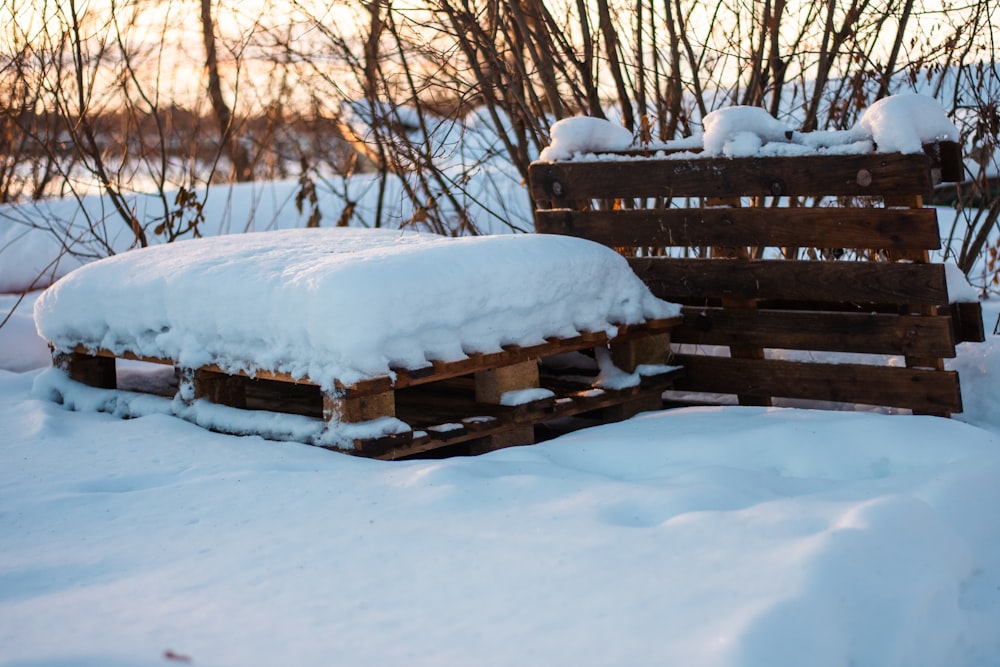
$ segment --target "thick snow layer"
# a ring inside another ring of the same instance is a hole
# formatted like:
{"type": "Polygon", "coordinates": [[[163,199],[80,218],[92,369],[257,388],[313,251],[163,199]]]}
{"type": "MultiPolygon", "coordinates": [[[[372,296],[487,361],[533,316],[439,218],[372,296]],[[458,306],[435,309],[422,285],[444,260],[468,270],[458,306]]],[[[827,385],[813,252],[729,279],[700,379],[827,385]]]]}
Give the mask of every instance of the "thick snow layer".
{"type": "Polygon", "coordinates": [[[951,261],[944,262],[946,274],[946,281],[949,299],[950,303],[969,302],[974,302],[979,300],[979,293],[969,282],[967,277],[955,262],[951,261]]]}
{"type": "Polygon", "coordinates": [[[34,306],[39,333],[58,349],[69,350],[78,345],[176,360],[189,368],[215,363],[230,371],[265,369],[307,378],[327,388],[389,373],[391,367],[421,368],[433,360],[454,361],[474,352],[493,352],[508,344],[532,345],[551,337],[572,337],[583,331],[613,331],[613,326],[676,315],[680,308],[656,299],[617,253],[596,243],[570,237],[535,235],[452,238],[388,230],[304,229],[200,239],[129,252],[81,267],[50,287],[34,306]]]}
{"type": "Polygon", "coordinates": [[[551,128],[551,144],[542,151],[538,159],[548,161],[567,159],[578,153],[586,153],[596,151],[614,151],[628,149],[634,141],[631,132],[620,125],[604,119],[580,116],[557,121],[551,128]]]}
{"type": "Polygon", "coordinates": [[[958,142],[959,138],[958,129],[947,117],[939,103],[931,97],[918,94],[901,94],[878,100],[865,110],[858,123],[859,127],[871,136],[880,152],[922,153],[922,144],[942,140],[958,142]]]}

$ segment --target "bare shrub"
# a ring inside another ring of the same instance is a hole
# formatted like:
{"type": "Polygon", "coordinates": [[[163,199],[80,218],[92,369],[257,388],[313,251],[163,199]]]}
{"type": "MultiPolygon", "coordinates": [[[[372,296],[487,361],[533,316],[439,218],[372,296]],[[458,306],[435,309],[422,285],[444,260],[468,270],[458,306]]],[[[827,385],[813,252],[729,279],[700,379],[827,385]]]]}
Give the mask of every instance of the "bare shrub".
{"type": "Polygon", "coordinates": [[[528,206],[490,207],[483,198],[509,203],[508,190],[526,177],[527,166],[547,143],[552,122],[576,114],[615,118],[645,141],[663,141],[692,135],[708,111],[732,104],[757,105],[802,130],[847,128],[876,98],[910,89],[936,96],[959,127],[968,157],[968,180],[957,192],[958,221],[946,239],[946,250],[968,274],[981,269],[992,284],[997,266],[986,259],[996,240],[998,196],[989,179],[997,173],[999,75],[995,59],[998,8],[989,0],[956,4],[914,0],[836,0],[790,3],[785,0],[439,0],[435,2],[269,0],[245,6],[235,0],[200,1],[197,15],[183,0],[114,0],[104,12],[93,3],[3,1],[0,79],[0,202],[99,190],[108,196],[114,220],[94,220],[89,231],[110,254],[109,228],[125,229],[136,245],[197,235],[204,188],[241,180],[294,179],[300,184],[299,206],[312,206],[316,186],[344,193],[343,213],[328,221],[311,208],[308,224],[408,225],[447,234],[468,234],[499,226],[529,230],[528,206]],[[361,221],[346,182],[365,171],[379,175],[375,210],[361,221]],[[136,220],[123,195],[136,189],[159,194],[161,213],[136,220]],[[413,215],[399,220],[387,214],[400,195],[413,215]]]}

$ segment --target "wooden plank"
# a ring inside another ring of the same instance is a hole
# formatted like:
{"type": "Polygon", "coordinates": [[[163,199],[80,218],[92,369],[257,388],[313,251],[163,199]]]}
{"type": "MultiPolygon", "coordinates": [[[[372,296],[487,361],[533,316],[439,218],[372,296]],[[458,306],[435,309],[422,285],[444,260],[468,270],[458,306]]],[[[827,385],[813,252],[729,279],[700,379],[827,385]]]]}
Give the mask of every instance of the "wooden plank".
{"type": "Polygon", "coordinates": [[[243,409],[247,408],[247,399],[246,386],[249,379],[243,376],[236,376],[218,372],[199,369],[194,372],[193,378],[195,397],[205,399],[217,404],[243,409]]]}
{"type": "Polygon", "coordinates": [[[720,297],[854,302],[859,303],[902,303],[940,305],[948,302],[944,267],[940,265],[857,261],[807,261],[667,258],[629,258],[630,265],[656,296],[667,300],[720,297]]]}
{"type": "Polygon", "coordinates": [[[307,416],[319,419],[323,418],[323,407],[322,392],[318,386],[309,384],[297,384],[245,378],[244,391],[247,409],[265,410],[307,416]]]}
{"type": "Polygon", "coordinates": [[[718,307],[683,307],[684,323],[671,332],[672,342],[702,345],[735,345],[787,349],[896,355],[908,354],[951,358],[955,356],[955,341],[948,317],[848,312],[729,309],[718,307]]]}
{"type": "Polygon", "coordinates": [[[850,364],[807,363],[778,360],[735,359],[697,355],[676,355],[675,360],[684,366],[686,373],[677,383],[677,389],[700,392],[756,395],[908,408],[916,412],[945,415],[963,410],[957,372],[911,368],[850,364]]]}
{"type": "Polygon", "coordinates": [[[164,365],[175,365],[174,360],[156,357],[141,356],[130,352],[125,352],[118,354],[106,349],[98,348],[90,348],[80,343],[73,349],[73,353],[89,356],[94,356],[108,358],[116,358],[153,363],[164,365]]]}
{"type": "Polygon", "coordinates": [[[834,208],[707,208],[692,209],[675,208],[669,209],[603,211],[575,211],[568,209],[536,211],[536,232],[569,235],[585,238],[612,247],[669,247],[736,246],[847,248],[939,249],[940,241],[936,212],[932,209],[834,208]]]}
{"type": "Polygon", "coordinates": [[[886,154],[729,158],[720,157],[684,159],[640,159],[616,161],[536,162],[529,166],[529,181],[533,200],[550,200],[555,208],[575,208],[574,202],[594,199],[676,197],[707,197],[856,196],[929,194],[933,188],[930,161],[925,154],[894,154],[886,154]]]}
{"type": "Polygon", "coordinates": [[[67,372],[71,379],[86,385],[99,388],[112,389],[117,387],[116,365],[115,359],[102,356],[92,355],[84,351],[82,352],[58,353],[54,356],[53,364],[67,372]]]}

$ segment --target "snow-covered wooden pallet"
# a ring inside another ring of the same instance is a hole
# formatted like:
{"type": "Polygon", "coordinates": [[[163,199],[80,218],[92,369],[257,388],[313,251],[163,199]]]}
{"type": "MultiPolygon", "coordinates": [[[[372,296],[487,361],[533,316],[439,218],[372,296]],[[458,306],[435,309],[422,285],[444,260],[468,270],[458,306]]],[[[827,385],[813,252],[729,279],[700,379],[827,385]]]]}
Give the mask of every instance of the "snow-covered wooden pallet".
{"type": "MultiPolygon", "coordinates": [[[[434,363],[418,369],[394,369],[393,374],[324,391],[308,378],[264,370],[231,374],[214,364],[195,368],[181,367],[176,360],[78,347],[71,352],[55,354],[54,364],[75,382],[106,390],[119,390],[118,359],[173,366],[176,383],[144,388],[148,392],[168,395],[176,402],[192,405],[199,400],[243,411],[255,410],[298,415],[343,426],[369,424],[385,418],[396,418],[408,426],[391,432],[353,437],[349,446],[325,444],[321,428],[310,443],[373,458],[394,459],[463,444],[465,452],[474,453],[535,442],[537,428],[570,417],[587,417],[580,425],[623,420],[641,411],[661,409],[663,392],[671,387],[683,369],[669,365],[669,331],[682,320],[677,317],[618,327],[612,339],[607,331],[589,332],[570,338],[557,338],[529,347],[509,346],[496,353],[470,355],[464,360],[434,363]],[[575,360],[585,362],[582,368],[567,368],[567,353],[594,352],[597,360],[588,365],[586,354],[575,360]],[[617,376],[603,381],[594,373],[600,370],[598,361],[605,353],[617,376]],[[553,368],[546,364],[554,359],[561,361],[553,368]]],[[[215,430],[247,434],[247,427],[226,428],[223,424],[215,430]]]]}
{"type": "MultiPolygon", "coordinates": [[[[658,297],[683,304],[684,319],[672,339],[684,345],[675,359],[687,369],[682,389],[709,402],[733,395],[743,404],[770,405],[774,398],[882,406],[944,416],[963,410],[958,374],[944,367],[959,342],[984,341],[980,306],[967,282],[929,254],[941,246],[936,212],[921,201],[937,182],[959,179],[961,172],[959,145],[947,142],[926,143],[923,152],[873,152],[871,136],[858,143],[868,151],[811,149],[808,135],[756,136],[758,151],[742,155],[692,153],[690,148],[652,155],[636,150],[601,153],[584,137],[587,152],[577,159],[564,159],[570,151],[555,152],[560,159],[534,162],[528,169],[538,231],[587,238],[617,249],[658,297]]],[[[763,109],[738,109],[747,116],[750,136],[763,109]]],[[[721,136],[725,141],[747,138],[737,132],[721,136]]],[[[844,132],[846,140],[857,141],[859,136],[844,132]]],[[[913,121],[905,113],[900,126],[913,121]]]]}
{"type": "Polygon", "coordinates": [[[39,382],[54,400],[74,409],[95,409],[126,417],[168,413],[217,431],[296,441],[368,456],[397,458],[463,442],[471,452],[533,442],[536,426],[596,410],[598,422],[623,418],[641,409],[661,408],[661,394],[679,373],[669,362],[669,331],[680,322],[679,306],[656,299],[619,254],[594,242],[557,236],[518,235],[456,239],[386,230],[309,229],[202,239],[133,251],[82,267],[49,289],[36,304],[36,323],[53,348],[56,368],[39,382]],[[594,351],[588,363],[601,371],[593,378],[577,372],[575,383],[539,370],[580,351],[594,351]],[[147,362],[139,382],[124,360],[147,362]]]}

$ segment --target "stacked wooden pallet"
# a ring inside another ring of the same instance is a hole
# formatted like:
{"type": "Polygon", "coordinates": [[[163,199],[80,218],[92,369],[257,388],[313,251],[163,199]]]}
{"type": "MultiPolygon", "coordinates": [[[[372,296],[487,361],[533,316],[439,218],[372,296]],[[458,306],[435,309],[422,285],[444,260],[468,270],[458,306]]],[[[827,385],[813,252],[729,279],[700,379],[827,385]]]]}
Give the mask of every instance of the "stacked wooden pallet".
{"type": "Polygon", "coordinates": [[[907,408],[919,413],[947,415],[963,409],[957,373],[945,370],[943,360],[954,356],[957,342],[984,340],[979,302],[954,303],[949,297],[945,266],[931,261],[929,251],[940,247],[936,212],[923,206],[922,198],[941,180],[958,180],[962,172],[956,144],[929,145],[925,154],[816,155],[742,158],[629,154],[603,155],[600,159],[533,163],[529,172],[538,232],[575,235],[619,249],[657,297],[684,304],[684,322],[673,333],[673,342],[690,344],[675,359],[687,369],[680,386],[695,393],[736,395],[743,404],[770,404],[774,397],[907,408]],[[852,355],[837,363],[832,352],[852,355]]]}
{"type": "Polygon", "coordinates": [[[157,390],[174,396],[175,400],[188,405],[200,400],[242,410],[265,410],[321,420],[330,427],[361,426],[387,418],[399,419],[406,427],[384,435],[353,437],[348,446],[328,444],[321,430],[311,443],[369,457],[392,459],[448,448],[449,452],[477,453],[508,446],[533,443],[542,427],[583,415],[599,422],[619,421],[641,411],[662,408],[662,392],[672,387],[681,370],[668,365],[670,332],[680,321],[679,317],[617,327],[617,331],[586,332],[574,337],[554,339],[529,347],[508,346],[497,353],[472,355],[462,360],[436,362],[418,369],[396,369],[389,375],[323,390],[308,379],[259,369],[251,373],[231,374],[214,365],[185,369],[173,360],[81,348],[55,355],[55,363],[77,382],[110,390],[118,388],[118,358],[175,366],[176,385],[157,390]],[[633,382],[601,387],[593,362],[567,372],[565,362],[553,367],[552,359],[565,360],[568,353],[592,352],[599,358],[605,352],[619,372],[633,375],[633,382]]]}

